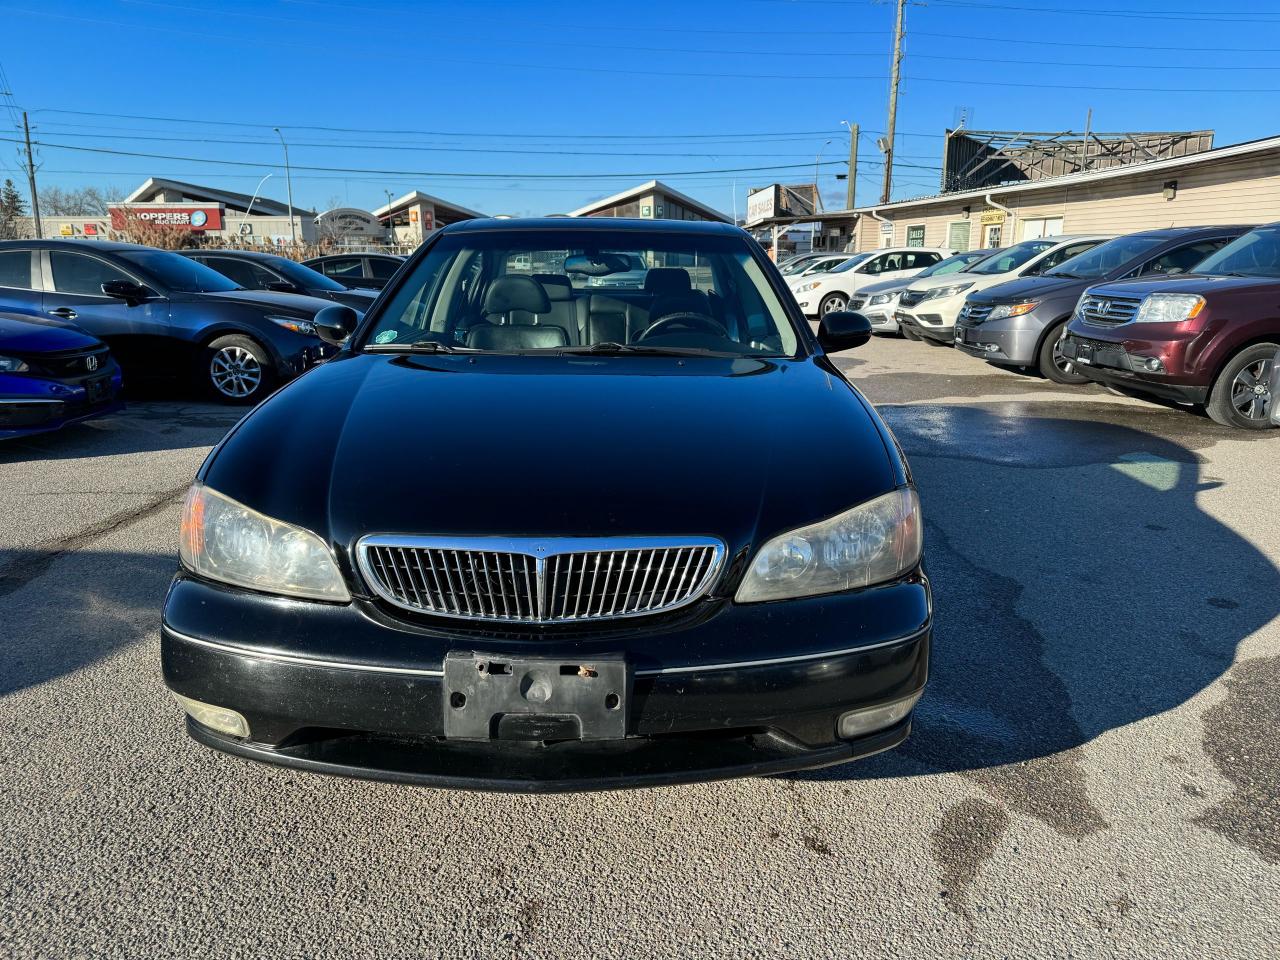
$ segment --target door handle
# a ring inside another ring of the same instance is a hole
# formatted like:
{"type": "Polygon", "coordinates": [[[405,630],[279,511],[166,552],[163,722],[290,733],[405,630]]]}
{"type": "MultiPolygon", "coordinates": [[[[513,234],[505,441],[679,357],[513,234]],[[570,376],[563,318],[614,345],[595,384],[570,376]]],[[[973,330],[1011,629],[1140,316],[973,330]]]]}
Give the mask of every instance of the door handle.
{"type": "Polygon", "coordinates": [[[77,315],[76,311],[68,307],[61,307],[55,309],[49,310],[48,313],[54,316],[64,319],[75,319],[77,315]]]}

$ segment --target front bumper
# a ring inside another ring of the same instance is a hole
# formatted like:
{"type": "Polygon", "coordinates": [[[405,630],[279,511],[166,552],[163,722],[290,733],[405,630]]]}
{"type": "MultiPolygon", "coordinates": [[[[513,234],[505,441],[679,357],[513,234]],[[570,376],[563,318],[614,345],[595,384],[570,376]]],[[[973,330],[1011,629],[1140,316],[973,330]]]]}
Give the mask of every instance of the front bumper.
{"type": "Polygon", "coordinates": [[[854,594],[745,607],[718,600],[668,625],[670,632],[640,628],[611,635],[487,636],[393,622],[366,600],[343,606],[285,600],[219,587],[181,575],[170,590],[162,626],[162,663],[166,685],[181,695],[236,711],[248,721],[249,737],[237,739],[189,721],[191,735],[207,745],[246,757],[329,773],[446,787],[529,792],[621,788],[777,773],[846,761],[895,746],[909,734],[910,717],[848,741],[836,736],[841,714],[910,698],[926,684],[931,633],[929,587],[923,576],[854,594]],[[444,654],[470,650],[490,656],[558,656],[578,662],[608,652],[623,654],[630,668],[625,739],[541,741],[506,740],[466,741],[444,739],[444,654]]]}
{"type": "Polygon", "coordinates": [[[1052,320],[1047,311],[1044,317],[1038,316],[1036,311],[1021,316],[973,324],[968,323],[962,318],[956,322],[953,332],[953,343],[957,350],[993,363],[1015,366],[1032,366],[1038,363],[1038,351],[1041,335],[1052,320]]]}
{"type": "Polygon", "coordinates": [[[1208,386],[1182,374],[1172,357],[1181,356],[1181,350],[1163,350],[1152,341],[1142,341],[1145,350],[1142,354],[1131,351],[1125,341],[1085,336],[1069,329],[1061,343],[1062,354],[1075,362],[1075,371],[1097,383],[1143,392],[1158,397],[1183,403],[1204,404],[1208,396],[1208,386]],[[1169,366],[1159,372],[1150,371],[1146,365],[1150,359],[1160,359],[1169,366]]]}
{"type": "Polygon", "coordinates": [[[925,300],[911,306],[898,305],[895,309],[895,319],[902,327],[909,327],[918,334],[937,341],[950,344],[953,340],[956,320],[965,298],[961,295],[933,300],[925,300]]]}
{"type": "Polygon", "coordinates": [[[120,399],[122,381],[119,369],[112,361],[111,367],[96,376],[63,381],[21,376],[0,376],[0,440],[9,439],[57,430],[65,426],[122,410],[124,405],[120,399]]]}

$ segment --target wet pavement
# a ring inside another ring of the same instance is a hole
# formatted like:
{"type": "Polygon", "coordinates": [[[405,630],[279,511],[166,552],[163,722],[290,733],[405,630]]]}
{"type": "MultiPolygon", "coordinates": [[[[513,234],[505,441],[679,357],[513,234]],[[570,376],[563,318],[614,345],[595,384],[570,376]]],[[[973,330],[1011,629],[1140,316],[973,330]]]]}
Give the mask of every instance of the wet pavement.
{"type": "Polygon", "coordinates": [[[204,455],[237,415],[202,403],[148,402],[100,422],[0,449],[0,810],[0,957],[492,957],[1271,956],[1280,932],[1280,517],[1274,487],[1280,435],[1239,435],[1190,414],[1088,388],[1064,388],[921,343],[879,339],[839,360],[893,427],[910,458],[926,512],[928,565],[936,590],[937,629],[931,683],[906,746],[867,761],[793,776],[624,793],[537,797],[461,794],[341,780],[261,766],[213,753],[187,740],[157,673],[157,615],[174,563],[178,500],[204,455]]]}

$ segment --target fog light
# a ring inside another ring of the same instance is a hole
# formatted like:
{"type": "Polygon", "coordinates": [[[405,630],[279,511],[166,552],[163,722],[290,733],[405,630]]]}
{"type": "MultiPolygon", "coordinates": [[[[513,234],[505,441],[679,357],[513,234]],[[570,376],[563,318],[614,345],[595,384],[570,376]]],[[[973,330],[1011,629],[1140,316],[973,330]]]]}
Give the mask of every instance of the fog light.
{"type": "Polygon", "coordinates": [[[175,698],[191,718],[203,725],[221,733],[237,737],[249,737],[249,726],[244,716],[234,710],[201,702],[170,691],[175,698]]]}
{"type": "Polygon", "coordinates": [[[922,690],[906,698],[880,706],[852,711],[840,716],[837,723],[837,733],[840,738],[851,739],[893,726],[908,715],[923,694],[922,690]]]}
{"type": "Polygon", "coordinates": [[[1158,358],[1151,357],[1143,360],[1143,366],[1147,372],[1156,373],[1164,372],[1163,362],[1158,358]]]}

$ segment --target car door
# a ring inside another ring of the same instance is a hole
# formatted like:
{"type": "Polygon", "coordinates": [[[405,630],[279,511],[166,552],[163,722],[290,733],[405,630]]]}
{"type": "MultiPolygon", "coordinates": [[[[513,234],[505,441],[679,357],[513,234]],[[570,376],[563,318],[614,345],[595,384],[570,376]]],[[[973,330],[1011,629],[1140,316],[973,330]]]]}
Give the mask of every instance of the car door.
{"type": "Polygon", "coordinates": [[[142,302],[133,304],[102,294],[101,285],[109,281],[124,280],[142,284],[141,280],[102,258],[79,250],[48,250],[44,258],[45,291],[43,297],[44,312],[50,316],[69,321],[108,343],[121,366],[133,377],[171,375],[178,345],[171,335],[168,300],[154,292],[142,302]]]}
{"type": "Polygon", "coordinates": [[[256,263],[230,257],[208,256],[206,257],[194,258],[203,263],[247,290],[270,290],[269,283],[289,283],[284,277],[256,263]]]}
{"type": "Polygon", "coordinates": [[[909,279],[927,267],[939,261],[941,257],[936,253],[931,251],[897,251],[887,255],[887,267],[879,273],[879,280],[885,281],[890,280],[909,279]]]}
{"type": "Polygon", "coordinates": [[[40,317],[44,315],[43,304],[43,293],[39,280],[39,252],[29,249],[6,249],[0,252],[0,311],[21,315],[40,317]]]}
{"type": "Polygon", "coordinates": [[[365,282],[371,287],[381,289],[395,274],[401,265],[401,261],[390,260],[382,257],[367,257],[365,282]]]}

